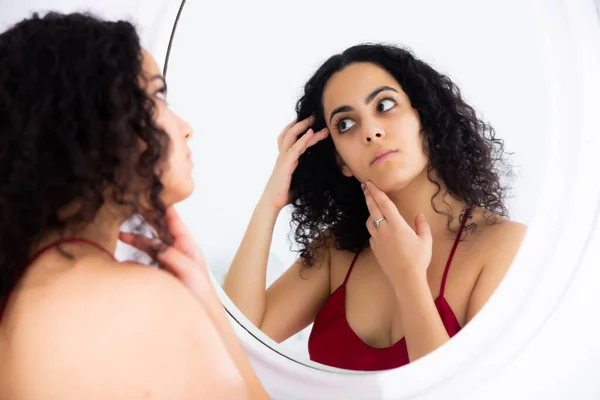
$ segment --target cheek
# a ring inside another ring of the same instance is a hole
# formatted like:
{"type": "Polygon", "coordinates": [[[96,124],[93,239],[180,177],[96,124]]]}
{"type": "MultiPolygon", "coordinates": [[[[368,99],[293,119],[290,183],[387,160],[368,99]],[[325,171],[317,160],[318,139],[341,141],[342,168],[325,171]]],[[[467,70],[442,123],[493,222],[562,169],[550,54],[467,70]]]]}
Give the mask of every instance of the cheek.
{"type": "Polygon", "coordinates": [[[355,149],[361,148],[360,143],[355,143],[352,137],[346,137],[340,140],[340,138],[334,139],[334,145],[339,157],[341,162],[346,165],[352,168],[358,164],[360,155],[355,149]]]}
{"type": "Polygon", "coordinates": [[[178,158],[182,152],[182,142],[183,138],[181,136],[176,134],[176,123],[172,117],[167,113],[163,113],[159,126],[167,133],[169,140],[169,144],[168,159],[172,162],[174,158],[178,158]]]}
{"type": "Polygon", "coordinates": [[[410,149],[410,153],[423,154],[423,150],[422,146],[423,140],[420,130],[421,130],[421,125],[416,113],[410,113],[394,120],[391,127],[390,132],[394,132],[394,134],[403,148],[410,149]]]}

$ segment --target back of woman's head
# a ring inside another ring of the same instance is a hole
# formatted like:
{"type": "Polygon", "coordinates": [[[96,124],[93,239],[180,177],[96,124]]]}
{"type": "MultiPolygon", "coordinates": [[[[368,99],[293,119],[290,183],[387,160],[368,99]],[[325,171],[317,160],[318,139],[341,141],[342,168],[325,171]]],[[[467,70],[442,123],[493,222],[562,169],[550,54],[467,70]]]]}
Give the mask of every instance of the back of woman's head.
{"type": "MultiPolygon", "coordinates": [[[[493,220],[494,216],[507,214],[504,202],[505,190],[500,181],[501,174],[509,173],[503,161],[503,142],[496,138],[492,127],[478,118],[473,108],[464,101],[458,88],[448,77],[440,73],[405,49],[391,45],[377,44],[361,44],[329,58],[313,75],[304,86],[304,93],[296,104],[297,119],[301,120],[313,115],[317,118],[312,127],[316,132],[326,126],[323,105],[324,92],[332,76],[352,64],[364,62],[374,64],[389,73],[399,84],[417,113],[420,121],[423,150],[428,160],[427,176],[439,189],[434,197],[444,195],[444,191],[465,203],[482,207],[493,220]]],[[[333,237],[337,248],[356,252],[368,245],[369,233],[365,225],[369,214],[360,185],[355,177],[348,177],[342,174],[334,143],[331,136],[309,148],[301,157],[292,178],[292,221],[296,224],[295,239],[300,246],[300,254],[307,266],[313,265],[315,252],[327,239],[326,232],[333,237]]],[[[454,216],[437,210],[432,197],[431,204],[436,211],[447,216],[449,229],[454,216]]],[[[469,223],[469,230],[475,226],[469,223]]]]}
{"type": "Polygon", "coordinates": [[[142,53],[136,29],[128,22],[106,22],[90,15],[50,13],[41,18],[36,15],[17,24],[0,35],[0,188],[0,299],[10,292],[22,274],[33,247],[49,232],[60,232],[70,225],[80,226],[92,221],[101,207],[109,201],[129,208],[132,215],[137,211],[138,197],[144,196],[147,203],[164,214],[164,206],[158,198],[162,188],[156,166],[163,158],[168,146],[168,136],[153,121],[154,103],[144,89],[142,70],[142,53]],[[76,211],[63,216],[60,210],[77,203],[76,211]],[[131,197],[133,186],[140,190],[131,197]]]}

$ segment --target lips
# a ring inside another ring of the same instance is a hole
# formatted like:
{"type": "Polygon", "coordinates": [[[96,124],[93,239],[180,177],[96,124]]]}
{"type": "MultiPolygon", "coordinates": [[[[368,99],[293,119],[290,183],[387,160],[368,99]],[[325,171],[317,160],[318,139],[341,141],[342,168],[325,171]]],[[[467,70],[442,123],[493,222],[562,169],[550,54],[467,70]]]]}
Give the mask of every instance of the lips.
{"type": "Polygon", "coordinates": [[[398,150],[390,149],[380,149],[375,152],[374,157],[371,162],[371,165],[375,163],[379,160],[385,157],[390,154],[398,152],[396,151],[398,150]]]}

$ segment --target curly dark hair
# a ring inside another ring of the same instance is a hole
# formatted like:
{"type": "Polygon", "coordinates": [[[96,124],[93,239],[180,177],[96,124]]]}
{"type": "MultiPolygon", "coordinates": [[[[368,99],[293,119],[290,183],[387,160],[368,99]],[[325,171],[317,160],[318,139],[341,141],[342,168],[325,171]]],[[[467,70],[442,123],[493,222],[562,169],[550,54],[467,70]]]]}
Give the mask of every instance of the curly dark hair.
{"type": "MultiPolygon", "coordinates": [[[[427,176],[439,188],[431,201],[434,211],[448,216],[448,231],[455,232],[451,226],[453,216],[436,208],[434,198],[442,193],[442,187],[431,173],[435,172],[451,196],[484,209],[487,220],[491,223],[499,216],[508,216],[504,201],[507,189],[500,181],[501,176],[511,177],[511,172],[503,158],[504,150],[503,141],[496,138],[492,127],[478,118],[473,108],[464,101],[458,87],[446,76],[439,73],[426,63],[416,58],[410,50],[391,45],[370,43],[354,46],[329,58],[304,85],[304,93],[295,105],[298,121],[313,115],[317,118],[312,127],[316,132],[326,126],[322,101],[325,86],[333,74],[356,62],[368,62],[379,66],[392,75],[408,96],[412,106],[418,113],[422,128],[423,150],[428,159],[427,176]]],[[[356,178],[343,176],[336,160],[336,150],[330,136],[306,151],[300,158],[291,182],[292,225],[296,225],[294,234],[304,266],[311,267],[320,248],[332,237],[337,249],[356,252],[368,246],[370,236],[365,224],[369,214],[360,185],[356,178]]],[[[477,226],[469,221],[466,228],[471,231],[477,226]]]]}
{"type": "Polygon", "coordinates": [[[63,232],[67,226],[83,227],[94,219],[99,209],[108,201],[114,201],[135,215],[142,203],[155,210],[153,221],[164,232],[162,221],[166,207],[159,198],[163,188],[160,178],[160,171],[169,147],[169,136],[153,122],[156,110],[154,101],[145,91],[146,81],[142,74],[142,54],[139,37],[134,26],[126,21],[108,22],[89,14],[67,14],[49,13],[42,17],[35,15],[18,23],[0,35],[0,192],[0,299],[7,297],[24,273],[32,250],[50,232],[63,232]],[[80,206],[75,214],[64,218],[58,212],[75,202],[80,206]]]}

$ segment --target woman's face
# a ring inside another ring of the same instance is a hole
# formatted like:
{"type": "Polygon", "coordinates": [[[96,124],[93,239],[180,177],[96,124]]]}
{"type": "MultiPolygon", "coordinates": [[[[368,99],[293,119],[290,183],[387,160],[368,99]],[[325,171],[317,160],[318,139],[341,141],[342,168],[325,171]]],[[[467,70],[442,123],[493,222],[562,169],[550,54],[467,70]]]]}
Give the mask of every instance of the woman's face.
{"type": "Polygon", "coordinates": [[[193,165],[190,150],[187,143],[193,134],[192,128],[174,112],[170,109],[165,100],[166,90],[165,81],[154,58],[147,52],[143,50],[143,71],[147,84],[146,89],[150,97],[155,101],[156,107],[155,123],[168,134],[170,141],[169,151],[165,164],[165,169],[162,175],[162,181],[164,188],[161,200],[168,206],[183,200],[191,194],[194,188],[194,184],[191,174],[193,165]]]}
{"type": "Polygon", "coordinates": [[[384,69],[372,63],[361,62],[351,64],[332,76],[325,86],[322,99],[324,115],[326,123],[339,156],[339,164],[344,175],[356,177],[360,182],[371,181],[386,193],[401,190],[413,181],[417,176],[425,171],[428,161],[423,151],[420,120],[417,111],[412,107],[409,99],[396,80],[384,69]]]}

